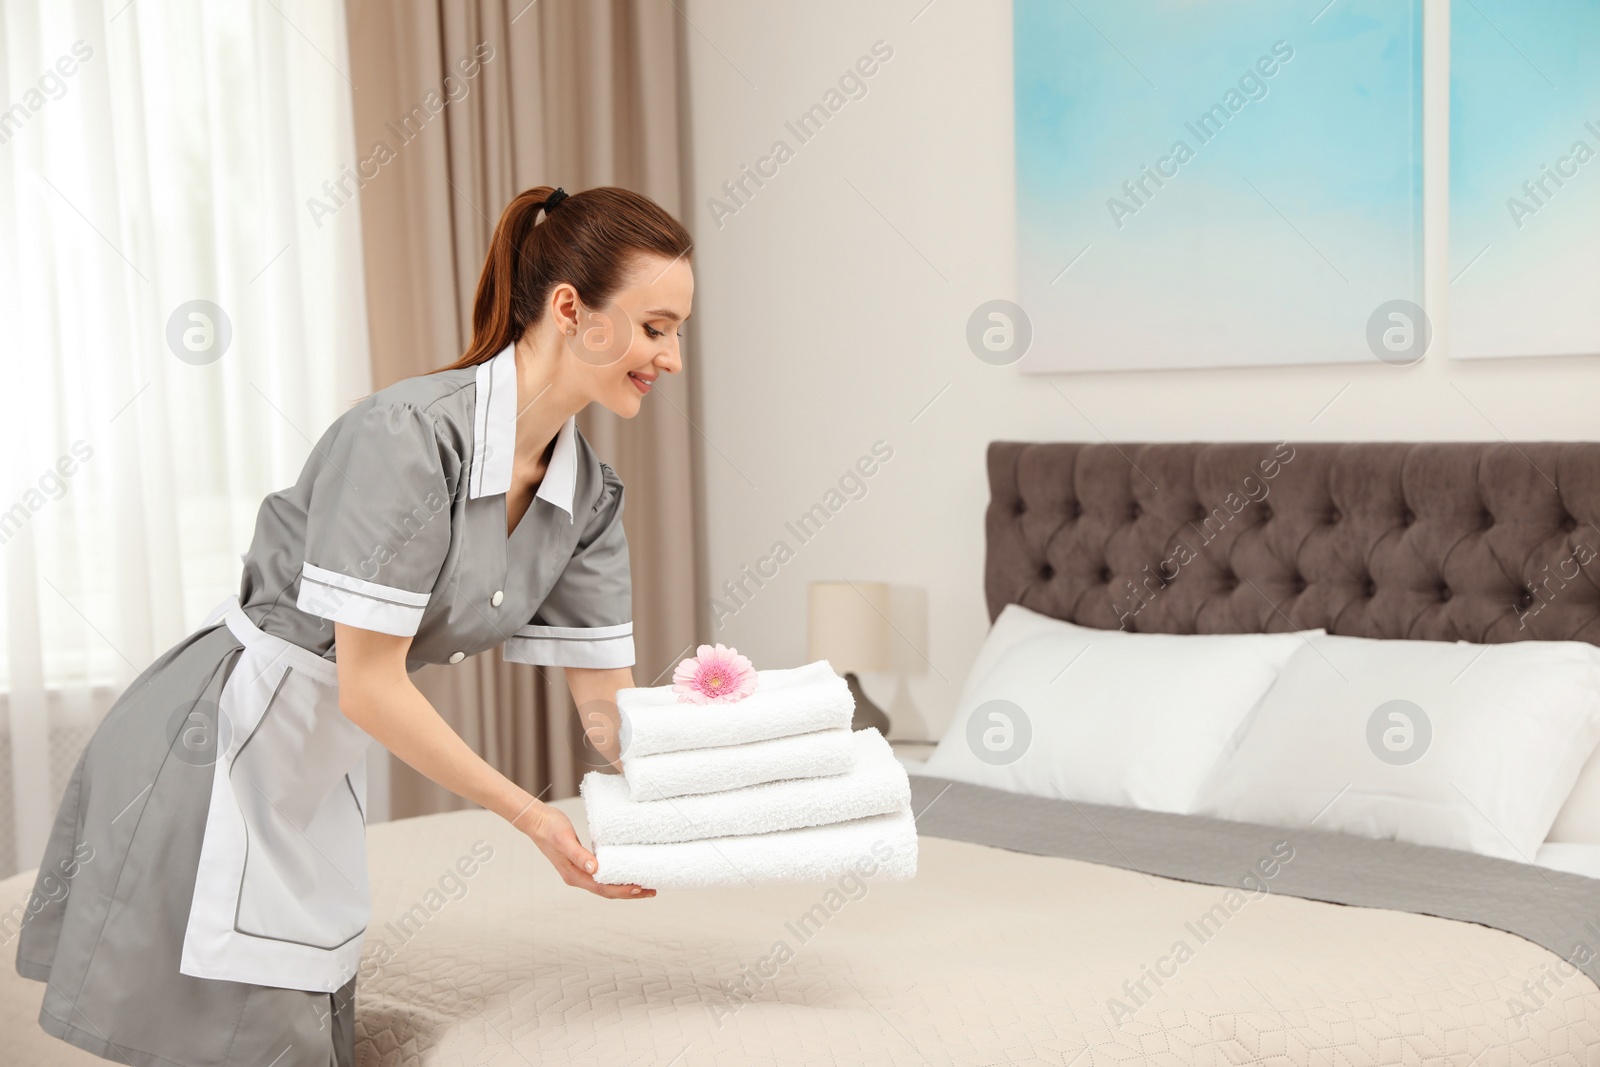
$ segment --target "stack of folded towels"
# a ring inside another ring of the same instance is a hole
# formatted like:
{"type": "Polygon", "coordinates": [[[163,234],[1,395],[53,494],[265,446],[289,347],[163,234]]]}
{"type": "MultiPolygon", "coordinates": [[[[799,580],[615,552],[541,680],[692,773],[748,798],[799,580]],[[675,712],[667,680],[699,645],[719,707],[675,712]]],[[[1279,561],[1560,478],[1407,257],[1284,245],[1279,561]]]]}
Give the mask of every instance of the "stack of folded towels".
{"type": "Polygon", "coordinates": [[[758,671],[755,691],[734,703],[680,704],[670,686],[618,690],[623,775],[588,772],[580,783],[600,883],[671,888],[825,881],[851,870],[873,879],[906,880],[916,872],[917,844],[908,777],[885,738],[874,728],[851,732],[854,702],[846,683],[824,659],[798,668],[758,671]]]}

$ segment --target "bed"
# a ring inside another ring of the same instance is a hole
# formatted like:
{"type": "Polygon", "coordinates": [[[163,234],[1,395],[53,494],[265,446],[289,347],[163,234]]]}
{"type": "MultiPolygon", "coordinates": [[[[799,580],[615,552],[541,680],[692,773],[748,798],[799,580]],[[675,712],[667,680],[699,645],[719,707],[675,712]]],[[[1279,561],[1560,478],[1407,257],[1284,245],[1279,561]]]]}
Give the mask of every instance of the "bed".
{"type": "MultiPolygon", "coordinates": [[[[1423,1064],[1600,1064],[1600,990],[1590,974],[1566,965],[1556,949],[1574,937],[1600,942],[1600,880],[1442,849],[1089,805],[911,774],[921,844],[915,880],[664,892],[653,901],[608,901],[566,888],[532,845],[485,812],[455,813],[371,827],[373,914],[358,995],[358,1061],[364,1065],[581,1063],[608,1064],[1423,1064]],[[1286,838],[1296,852],[1274,872],[1272,892],[1240,892],[1241,877],[1286,838]]],[[[1531,617],[1522,597],[1544,546],[1575,536],[1600,514],[1600,444],[1297,445],[1265,508],[1249,509],[1135,619],[1137,627],[1171,633],[1280,631],[1305,627],[1398,640],[1596,640],[1600,592],[1578,585],[1531,617]]],[[[1160,557],[1175,531],[1238,481],[1269,445],[1104,445],[991,443],[985,591],[991,620],[1010,602],[1088,626],[1118,627],[1114,585],[1160,557]]],[[[33,1024],[41,988],[0,968],[0,1060],[40,1065],[100,1062],[43,1036],[33,1024]]],[[[0,883],[0,910],[21,903],[33,879],[28,873],[0,883]]],[[[556,801],[586,839],[581,801],[556,801]]]]}

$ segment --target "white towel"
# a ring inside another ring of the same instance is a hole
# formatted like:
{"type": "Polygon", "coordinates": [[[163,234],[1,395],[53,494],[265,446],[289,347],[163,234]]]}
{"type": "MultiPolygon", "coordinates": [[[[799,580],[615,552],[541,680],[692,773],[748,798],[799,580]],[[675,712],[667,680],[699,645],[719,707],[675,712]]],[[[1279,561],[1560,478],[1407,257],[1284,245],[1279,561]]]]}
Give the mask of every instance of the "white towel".
{"type": "Polygon", "coordinates": [[[593,850],[597,859],[596,881],[608,884],[635,884],[655,889],[761,885],[789,882],[828,882],[851,871],[867,882],[913,879],[917,869],[918,847],[915,819],[908,804],[893,812],[849,821],[764,834],[734,836],[668,844],[599,845],[593,850]]]}
{"type": "Polygon", "coordinates": [[[757,834],[823,824],[886,813],[909,804],[910,786],[906,770],[895,756],[890,745],[874,727],[852,734],[853,765],[847,773],[827,777],[789,779],[699,795],[640,801],[631,800],[623,776],[590,771],[579,781],[591,836],[597,844],[657,844],[736,835],[757,834]]]}
{"type": "Polygon", "coordinates": [[[850,729],[839,728],[753,742],[624,758],[623,769],[631,799],[639,801],[701,794],[792,778],[817,777],[847,773],[854,761],[850,729]]]}
{"type": "Polygon", "coordinates": [[[745,743],[832,728],[848,728],[854,713],[854,701],[846,682],[824,659],[796,668],[757,671],[757,686],[749,696],[731,703],[698,705],[678,702],[671,685],[618,689],[616,699],[621,719],[621,756],[626,757],[745,743]]]}

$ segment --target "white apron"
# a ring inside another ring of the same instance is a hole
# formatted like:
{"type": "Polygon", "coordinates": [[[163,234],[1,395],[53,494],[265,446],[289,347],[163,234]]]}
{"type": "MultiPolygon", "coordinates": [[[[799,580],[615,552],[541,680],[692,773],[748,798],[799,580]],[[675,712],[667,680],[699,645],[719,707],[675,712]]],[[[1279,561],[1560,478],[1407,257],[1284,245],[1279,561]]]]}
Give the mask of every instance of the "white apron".
{"type": "Polygon", "coordinates": [[[210,626],[220,616],[244,648],[222,692],[217,720],[217,756],[194,893],[182,951],[180,973],[197,977],[319,992],[337,991],[356,973],[370,912],[365,841],[365,758],[372,739],[338,710],[336,663],[257,628],[231,596],[205,622],[210,626]]]}

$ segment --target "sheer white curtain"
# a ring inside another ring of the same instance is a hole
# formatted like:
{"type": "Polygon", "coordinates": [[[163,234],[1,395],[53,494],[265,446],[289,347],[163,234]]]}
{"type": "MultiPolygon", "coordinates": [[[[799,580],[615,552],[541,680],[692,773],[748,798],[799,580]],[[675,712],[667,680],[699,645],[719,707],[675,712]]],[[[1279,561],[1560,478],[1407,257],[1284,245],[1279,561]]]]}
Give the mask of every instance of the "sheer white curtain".
{"type": "Polygon", "coordinates": [[[7,400],[0,426],[0,814],[0,876],[36,865],[68,775],[83,745],[120,691],[237,586],[261,496],[292,481],[328,422],[370,388],[349,77],[342,2],[332,0],[2,0],[0,18],[0,386],[7,400]]]}

